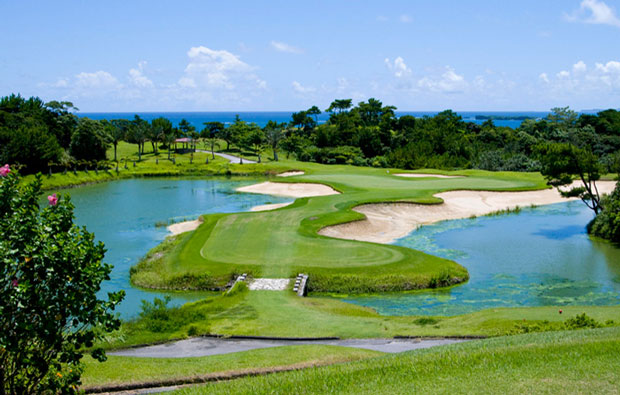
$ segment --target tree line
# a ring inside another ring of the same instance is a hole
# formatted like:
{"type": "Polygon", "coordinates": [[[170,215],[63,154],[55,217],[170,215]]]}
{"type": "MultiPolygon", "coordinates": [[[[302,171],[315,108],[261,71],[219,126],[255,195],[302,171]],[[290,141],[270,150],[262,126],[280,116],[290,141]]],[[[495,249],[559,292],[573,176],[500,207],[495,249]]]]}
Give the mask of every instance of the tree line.
{"type": "Polygon", "coordinates": [[[0,98],[0,162],[24,164],[23,174],[48,170],[51,164],[57,168],[91,161],[118,160],[117,147],[121,140],[135,145],[139,161],[149,143],[151,152],[158,154],[165,149],[169,160],[176,138],[189,138],[189,148],[195,151],[200,143],[209,151],[236,149],[256,156],[260,163],[266,151],[277,161],[281,151],[299,160],[328,164],[350,164],[360,166],[389,167],[408,169],[424,168],[455,169],[469,168],[498,171],[542,171],[540,146],[549,143],[570,144],[584,148],[593,154],[603,173],[617,171],[620,143],[620,112],[615,110],[602,111],[596,115],[576,113],[568,108],[554,108],[545,119],[525,119],[518,128],[496,126],[491,118],[480,124],[465,121],[451,109],[421,119],[408,115],[397,117],[394,106],[387,106],[373,98],[354,106],[351,99],[334,100],[325,111],[331,115],[326,122],[319,124],[317,117],[323,112],[316,106],[292,114],[290,122],[280,123],[271,120],[263,127],[242,120],[239,116],[229,125],[219,122],[206,122],[199,131],[184,118],[177,126],[163,116],[149,122],[136,115],[134,119],[96,120],[78,117],[71,112],[76,109],[71,102],[44,102],[36,97],[25,99],[18,95],[0,98]],[[108,147],[114,148],[111,158],[105,158],[108,147]]]}

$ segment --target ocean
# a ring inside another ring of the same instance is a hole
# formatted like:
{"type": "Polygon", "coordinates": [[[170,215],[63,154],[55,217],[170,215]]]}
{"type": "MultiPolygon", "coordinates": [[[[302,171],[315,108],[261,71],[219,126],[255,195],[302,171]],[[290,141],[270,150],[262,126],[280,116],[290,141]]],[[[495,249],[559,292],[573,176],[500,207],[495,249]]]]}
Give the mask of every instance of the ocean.
{"type": "MultiPolygon", "coordinates": [[[[237,112],[232,111],[228,112],[112,112],[92,112],[76,113],[80,117],[86,117],[97,120],[108,119],[133,119],[135,114],[148,121],[161,117],[167,118],[176,126],[184,118],[199,131],[203,128],[205,122],[219,121],[225,124],[233,123],[236,115],[248,123],[253,122],[262,127],[270,120],[277,122],[287,122],[291,120],[292,111],[275,111],[255,112],[241,111],[237,112]]],[[[481,124],[485,121],[476,119],[476,115],[503,117],[522,117],[543,118],[547,116],[549,112],[505,112],[470,111],[457,113],[466,121],[481,124]]],[[[495,126],[507,126],[513,128],[518,128],[522,121],[517,119],[493,120],[495,126]]],[[[416,117],[433,116],[439,112],[409,111],[396,111],[396,116],[411,115],[416,117]]],[[[319,123],[325,123],[329,117],[329,113],[322,113],[317,118],[319,123]]]]}

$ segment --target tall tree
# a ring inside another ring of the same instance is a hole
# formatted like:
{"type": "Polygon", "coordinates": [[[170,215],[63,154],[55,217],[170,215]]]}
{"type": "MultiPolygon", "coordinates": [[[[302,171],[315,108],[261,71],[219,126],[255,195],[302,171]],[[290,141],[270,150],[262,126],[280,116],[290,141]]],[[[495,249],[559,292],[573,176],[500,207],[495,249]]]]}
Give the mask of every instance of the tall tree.
{"type": "Polygon", "coordinates": [[[143,119],[137,115],[135,115],[130,128],[128,135],[130,141],[138,146],[138,160],[141,161],[141,156],[144,150],[144,144],[148,137],[148,131],[150,127],[147,121],[143,119]]]}
{"type": "Polygon", "coordinates": [[[113,145],[114,151],[114,161],[117,162],[117,147],[120,142],[126,138],[128,131],[130,127],[130,121],[122,119],[117,119],[109,122],[109,124],[105,127],[107,134],[109,142],[113,145]]]}
{"type": "Polygon", "coordinates": [[[597,158],[587,146],[582,148],[570,143],[559,143],[549,142],[540,146],[538,149],[542,166],[541,172],[547,179],[549,184],[557,188],[563,197],[578,197],[591,209],[597,214],[602,210],[600,194],[596,185],[596,181],[600,179],[600,164],[597,158]],[[580,185],[577,186],[573,185],[573,178],[576,177],[580,180],[580,185]]]}
{"type": "Polygon", "coordinates": [[[269,126],[265,128],[264,133],[266,141],[272,149],[275,161],[279,161],[278,155],[279,143],[283,140],[285,136],[282,127],[275,126],[269,126]]]}
{"type": "Polygon", "coordinates": [[[307,114],[313,116],[314,116],[315,122],[318,126],[318,115],[320,115],[322,113],[320,109],[316,106],[312,106],[311,108],[306,111],[307,114]]]}
{"type": "Polygon", "coordinates": [[[85,118],[81,118],[71,140],[70,148],[70,152],[73,157],[79,160],[102,160],[106,159],[107,141],[106,133],[101,122],[85,118]]]}
{"type": "Polygon", "coordinates": [[[219,150],[219,145],[218,141],[219,137],[225,128],[223,123],[219,122],[204,122],[205,128],[201,132],[201,136],[205,142],[205,145],[209,145],[212,155],[212,159],[215,159],[214,151],[217,146],[219,150]]]}
{"type": "MultiPolygon", "coordinates": [[[[31,184],[23,185],[14,171],[6,175],[6,169],[0,175],[0,260],[2,267],[0,274],[0,347],[0,394],[40,394],[75,393],[83,367],[80,362],[86,348],[92,347],[94,340],[119,327],[120,321],[112,312],[124,296],[124,290],[108,294],[107,301],[97,297],[102,281],[108,280],[112,267],[102,261],[106,249],[102,242],[96,243],[93,234],[73,224],[73,206],[68,198],[58,198],[55,194],[48,197],[49,206],[40,209],[41,179],[39,175],[31,184]]],[[[99,361],[105,361],[105,353],[96,347],[90,354],[99,361]]]]}
{"type": "Polygon", "coordinates": [[[336,100],[332,102],[326,111],[327,112],[332,112],[337,109],[339,113],[343,111],[347,110],[352,107],[352,99],[336,99],[336,100]]]}

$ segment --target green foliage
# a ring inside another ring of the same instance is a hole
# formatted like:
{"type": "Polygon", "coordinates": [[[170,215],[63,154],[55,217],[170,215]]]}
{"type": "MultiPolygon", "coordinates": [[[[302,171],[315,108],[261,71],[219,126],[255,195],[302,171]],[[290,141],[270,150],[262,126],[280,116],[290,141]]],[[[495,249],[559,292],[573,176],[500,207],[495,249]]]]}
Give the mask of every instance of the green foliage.
{"type": "Polygon", "coordinates": [[[435,325],[439,323],[441,321],[437,319],[432,317],[421,317],[419,318],[414,320],[413,322],[417,325],[423,326],[430,325],[435,325]]]}
{"type": "Polygon", "coordinates": [[[588,226],[588,232],[592,235],[599,237],[618,243],[620,243],[620,181],[611,194],[602,198],[601,205],[603,209],[590,223],[588,226]]]}
{"type": "MultiPolygon", "coordinates": [[[[0,178],[0,309],[0,391],[12,394],[70,392],[79,383],[82,348],[92,346],[97,334],[117,329],[120,321],[111,313],[124,296],[124,291],[108,294],[108,301],[97,299],[101,282],[108,279],[112,267],[102,262],[105,250],[103,243],[94,243],[94,235],[73,225],[73,207],[68,198],[47,197],[51,205],[42,209],[38,205],[41,189],[41,180],[38,176],[33,182],[20,187],[20,177],[13,172],[0,178]]],[[[95,349],[92,356],[103,361],[106,357],[101,350],[95,349]]]]}
{"type": "MultiPolygon", "coordinates": [[[[168,305],[171,300],[170,296],[166,296],[162,299],[156,297],[151,303],[145,300],[141,300],[140,325],[141,327],[153,333],[161,333],[168,332],[187,325],[188,323],[200,321],[205,319],[204,315],[197,311],[183,311],[177,307],[169,307],[168,305]]],[[[192,329],[193,332],[197,332],[197,329],[192,329]]]]}
{"type": "Polygon", "coordinates": [[[107,141],[108,137],[102,124],[98,121],[91,120],[87,118],[81,118],[75,131],[72,136],[70,147],[70,152],[73,157],[78,160],[102,160],[106,159],[107,141]]]}
{"type": "Polygon", "coordinates": [[[11,129],[0,127],[0,163],[18,163],[26,166],[25,173],[46,172],[49,162],[56,163],[61,159],[62,150],[55,137],[48,132],[43,125],[28,126],[22,125],[16,129],[11,129]]]}
{"type": "Polygon", "coordinates": [[[239,281],[234,284],[232,288],[225,293],[225,296],[229,297],[237,295],[248,291],[249,289],[246,283],[242,281],[239,281]]]}

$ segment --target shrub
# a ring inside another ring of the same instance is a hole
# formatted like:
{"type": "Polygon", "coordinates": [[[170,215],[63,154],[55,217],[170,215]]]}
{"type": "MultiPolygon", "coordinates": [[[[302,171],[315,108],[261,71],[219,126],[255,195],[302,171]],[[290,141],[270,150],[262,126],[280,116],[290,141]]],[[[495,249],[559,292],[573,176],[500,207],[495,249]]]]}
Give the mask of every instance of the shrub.
{"type": "Polygon", "coordinates": [[[604,196],[601,202],[603,209],[588,225],[588,232],[593,235],[599,237],[618,243],[620,243],[620,181],[609,196],[604,196]]]}
{"type": "MultiPolygon", "coordinates": [[[[48,197],[49,205],[41,210],[38,203],[41,192],[41,175],[37,176],[32,183],[20,187],[20,177],[4,165],[0,171],[0,393],[22,394],[37,393],[72,393],[80,383],[82,349],[93,345],[95,338],[119,328],[120,322],[113,314],[114,307],[123,299],[124,292],[109,293],[107,302],[96,298],[101,282],[108,279],[112,267],[102,262],[105,251],[103,243],[95,243],[93,234],[73,224],[73,206],[68,198],[58,198],[55,194],[48,197]]],[[[106,360],[102,349],[94,349],[91,354],[100,361],[106,360]]]]}

